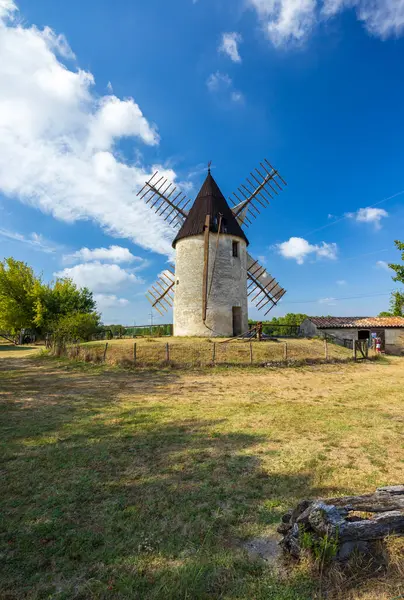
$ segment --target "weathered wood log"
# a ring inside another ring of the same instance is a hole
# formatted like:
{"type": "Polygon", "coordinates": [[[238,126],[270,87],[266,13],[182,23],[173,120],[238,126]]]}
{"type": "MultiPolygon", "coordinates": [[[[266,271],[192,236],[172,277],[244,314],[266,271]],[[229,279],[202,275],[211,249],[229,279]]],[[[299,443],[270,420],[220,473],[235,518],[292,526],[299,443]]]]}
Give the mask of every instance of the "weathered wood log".
{"type": "Polygon", "coordinates": [[[389,535],[396,534],[404,534],[404,510],[398,511],[389,511],[381,514],[372,519],[365,519],[361,521],[351,522],[345,522],[338,533],[339,539],[348,541],[351,540],[370,540],[381,539],[389,535]]]}
{"type": "Polygon", "coordinates": [[[392,494],[400,494],[404,495],[404,485],[398,485],[394,486],[389,486],[381,487],[377,488],[377,492],[386,492],[392,494]]]}
{"type": "MultiPolygon", "coordinates": [[[[384,512],[387,510],[398,510],[402,508],[404,509],[404,488],[403,492],[395,491],[397,492],[388,493],[384,491],[378,491],[373,494],[369,494],[361,496],[350,496],[324,499],[325,503],[336,506],[347,507],[351,510],[366,512],[384,512]]],[[[404,486],[394,486],[397,488],[404,486]]]]}
{"type": "Polygon", "coordinates": [[[312,548],[321,547],[321,540],[325,538],[329,539],[337,549],[335,559],[344,561],[354,551],[363,552],[368,551],[373,541],[384,538],[390,535],[404,535],[404,485],[379,487],[374,494],[366,494],[362,496],[351,496],[323,499],[316,501],[303,500],[295,508],[284,515],[278,530],[284,537],[280,543],[284,550],[297,558],[301,553],[303,533],[309,534],[305,544],[310,538],[312,548]],[[375,513],[372,518],[363,518],[357,514],[351,514],[360,512],[375,513]]]}

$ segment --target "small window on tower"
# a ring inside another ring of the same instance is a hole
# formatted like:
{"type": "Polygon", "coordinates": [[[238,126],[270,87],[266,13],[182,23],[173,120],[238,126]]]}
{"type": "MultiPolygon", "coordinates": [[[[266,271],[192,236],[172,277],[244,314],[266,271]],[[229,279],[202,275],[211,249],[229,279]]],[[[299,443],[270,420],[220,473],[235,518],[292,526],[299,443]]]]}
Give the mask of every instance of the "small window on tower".
{"type": "Polygon", "coordinates": [[[232,253],[233,257],[238,257],[239,255],[239,242],[235,241],[233,241],[232,244],[232,253]]]}

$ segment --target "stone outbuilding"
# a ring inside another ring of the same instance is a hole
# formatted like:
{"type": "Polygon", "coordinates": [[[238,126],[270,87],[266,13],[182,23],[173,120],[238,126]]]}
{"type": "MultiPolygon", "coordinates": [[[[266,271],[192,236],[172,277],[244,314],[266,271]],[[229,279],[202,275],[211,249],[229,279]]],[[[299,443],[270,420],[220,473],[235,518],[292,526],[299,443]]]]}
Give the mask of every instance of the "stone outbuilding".
{"type": "Polygon", "coordinates": [[[300,326],[300,334],[305,337],[329,337],[341,342],[348,346],[351,345],[353,340],[369,340],[371,343],[372,338],[377,337],[381,339],[382,351],[391,354],[404,355],[404,317],[307,317],[300,326]]]}

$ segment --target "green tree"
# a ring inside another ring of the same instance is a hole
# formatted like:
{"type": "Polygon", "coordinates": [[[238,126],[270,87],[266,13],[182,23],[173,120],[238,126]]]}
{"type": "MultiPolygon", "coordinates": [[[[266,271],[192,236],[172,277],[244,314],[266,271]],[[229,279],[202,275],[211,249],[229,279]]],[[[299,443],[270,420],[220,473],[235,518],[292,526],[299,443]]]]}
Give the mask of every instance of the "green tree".
{"type": "Polygon", "coordinates": [[[32,328],[34,323],[35,316],[36,290],[41,284],[40,280],[36,278],[32,269],[24,263],[11,258],[7,258],[0,262],[0,329],[14,335],[24,328],[32,328]]]}
{"type": "Polygon", "coordinates": [[[403,262],[403,264],[389,264],[389,267],[396,272],[396,276],[392,278],[394,279],[393,280],[401,283],[404,284],[404,242],[401,242],[397,240],[396,239],[395,244],[398,250],[401,251],[401,258],[403,262]]]}
{"type": "Polygon", "coordinates": [[[54,329],[54,334],[57,339],[62,339],[66,341],[86,341],[90,340],[92,336],[99,331],[100,325],[100,318],[98,314],[94,312],[90,313],[82,313],[77,312],[64,315],[59,318],[54,329]]]}
{"type": "MultiPolygon", "coordinates": [[[[397,290],[392,293],[390,301],[390,311],[386,312],[382,312],[379,316],[404,316],[404,292],[397,290]]],[[[398,250],[401,251],[401,257],[403,264],[395,264],[393,263],[388,265],[397,275],[391,279],[396,282],[404,284],[404,243],[397,240],[396,239],[395,244],[398,250]]]]}
{"type": "Polygon", "coordinates": [[[125,334],[125,328],[120,324],[111,324],[113,325],[109,325],[108,327],[111,331],[114,337],[123,337],[125,334]]]}
{"type": "MultiPolygon", "coordinates": [[[[263,333],[274,336],[280,336],[295,335],[297,331],[297,327],[300,326],[306,317],[306,314],[296,313],[289,313],[282,317],[275,317],[271,320],[263,321],[263,333]]],[[[257,321],[249,320],[249,326],[256,326],[257,321]]]]}
{"type": "Polygon", "coordinates": [[[36,286],[36,301],[35,306],[36,310],[34,322],[36,326],[42,330],[52,330],[56,328],[57,324],[62,317],[73,314],[80,313],[86,314],[94,312],[96,305],[91,292],[86,288],[78,289],[71,279],[59,279],[53,284],[45,285],[39,282],[36,286]]]}
{"type": "Polygon", "coordinates": [[[80,331],[85,332],[92,325],[99,323],[99,315],[95,312],[96,304],[90,291],[86,288],[80,289],[69,279],[58,279],[55,283],[45,284],[41,280],[26,263],[10,258],[0,261],[0,330],[15,335],[23,329],[34,329],[40,333],[58,331],[62,325],[65,331],[69,320],[64,317],[77,316],[76,321],[70,320],[73,334],[80,325],[80,331]],[[85,315],[89,318],[82,317],[78,315],[85,315]]]}

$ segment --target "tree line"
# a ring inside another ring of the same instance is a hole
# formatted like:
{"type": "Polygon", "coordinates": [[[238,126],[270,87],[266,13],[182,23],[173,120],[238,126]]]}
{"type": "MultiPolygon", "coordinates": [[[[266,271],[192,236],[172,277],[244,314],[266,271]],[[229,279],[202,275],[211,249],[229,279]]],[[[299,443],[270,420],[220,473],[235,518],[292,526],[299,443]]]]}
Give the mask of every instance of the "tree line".
{"type": "Polygon", "coordinates": [[[0,334],[22,341],[20,337],[27,333],[34,333],[39,337],[44,337],[49,333],[58,338],[87,340],[100,328],[100,316],[96,310],[96,303],[91,292],[86,288],[79,289],[69,278],[62,278],[50,283],[46,283],[25,263],[9,257],[0,262],[0,334]]]}
{"type": "MultiPolygon", "coordinates": [[[[51,333],[54,338],[70,340],[88,340],[98,333],[106,336],[107,332],[113,337],[145,335],[145,329],[135,326],[126,328],[121,325],[103,326],[91,291],[86,288],[78,288],[70,278],[59,278],[49,283],[44,282],[41,276],[35,275],[33,269],[25,263],[10,257],[0,261],[0,335],[9,336],[14,339],[21,338],[21,332],[34,332],[39,338],[51,333]]],[[[263,322],[263,332],[275,336],[294,335],[307,315],[289,313],[282,317],[277,317],[263,322]]],[[[382,312],[379,316],[404,316],[404,291],[397,290],[392,293],[389,311],[382,312]]],[[[395,273],[392,281],[404,284],[404,243],[397,240],[395,244],[401,255],[402,263],[392,263],[388,265],[395,273]]],[[[152,335],[172,335],[172,325],[154,325],[150,333],[152,335]]],[[[248,325],[255,326],[257,321],[250,320],[248,325]]]]}
{"type": "MultiPolygon", "coordinates": [[[[274,337],[291,336],[297,335],[300,326],[307,317],[307,314],[297,313],[289,313],[282,317],[275,317],[270,320],[261,321],[263,326],[262,331],[263,333],[274,337]]],[[[249,326],[254,327],[258,321],[254,320],[249,320],[249,326]]]]}

